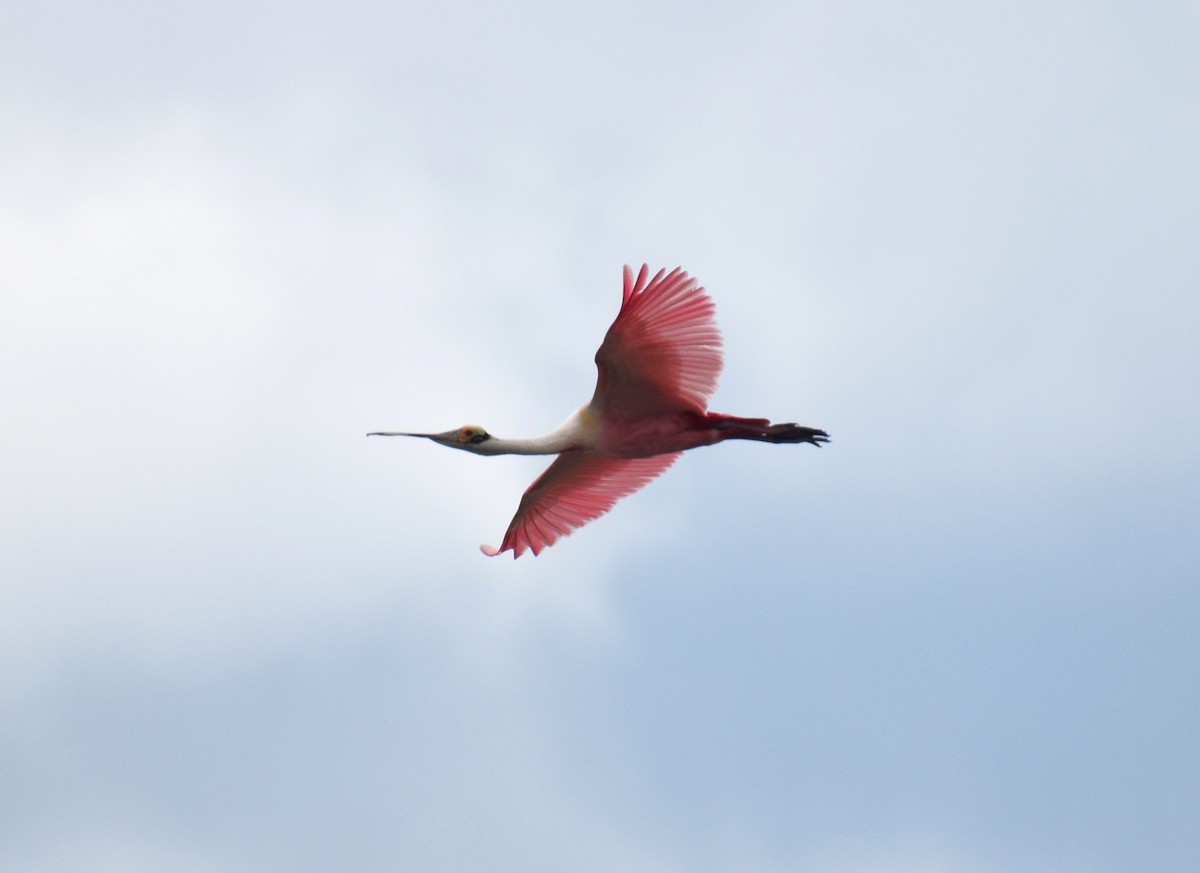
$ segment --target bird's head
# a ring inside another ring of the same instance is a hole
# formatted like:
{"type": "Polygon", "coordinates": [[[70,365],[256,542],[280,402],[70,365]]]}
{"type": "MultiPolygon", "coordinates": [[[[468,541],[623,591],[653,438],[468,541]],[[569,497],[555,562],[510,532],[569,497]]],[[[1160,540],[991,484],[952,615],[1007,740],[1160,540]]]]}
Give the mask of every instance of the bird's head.
{"type": "Polygon", "coordinates": [[[442,445],[471,452],[477,454],[490,454],[488,442],[492,437],[483,427],[476,425],[465,425],[459,428],[445,432],[437,433],[374,432],[367,435],[390,436],[409,436],[429,439],[442,445]]]}

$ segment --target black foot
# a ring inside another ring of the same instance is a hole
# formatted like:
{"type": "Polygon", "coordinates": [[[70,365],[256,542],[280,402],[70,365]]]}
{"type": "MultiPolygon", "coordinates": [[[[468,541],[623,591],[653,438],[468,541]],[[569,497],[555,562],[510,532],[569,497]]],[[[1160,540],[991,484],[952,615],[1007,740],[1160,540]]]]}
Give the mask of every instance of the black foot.
{"type": "Polygon", "coordinates": [[[830,441],[826,432],[822,430],[798,425],[794,423],[772,424],[768,430],[768,438],[771,442],[780,443],[808,443],[819,446],[830,441]]]}

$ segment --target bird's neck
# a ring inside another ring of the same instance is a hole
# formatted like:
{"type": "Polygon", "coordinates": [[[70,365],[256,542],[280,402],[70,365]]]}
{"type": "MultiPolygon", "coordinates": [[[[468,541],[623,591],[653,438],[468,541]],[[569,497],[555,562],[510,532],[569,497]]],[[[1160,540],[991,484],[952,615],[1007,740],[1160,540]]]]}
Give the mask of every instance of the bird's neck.
{"type": "Polygon", "coordinates": [[[493,436],[477,449],[480,454],[499,455],[509,454],[516,455],[542,455],[557,454],[575,447],[560,440],[552,439],[553,434],[544,436],[527,438],[502,438],[493,436]]]}
{"type": "Polygon", "coordinates": [[[492,437],[479,445],[476,451],[481,454],[498,455],[504,454],[537,455],[559,454],[565,451],[593,447],[596,442],[594,420],[585,410],[580,410],[567,419],[562,425],[550,433],[539,437],[521,438],[512,438],[492,437]]]}

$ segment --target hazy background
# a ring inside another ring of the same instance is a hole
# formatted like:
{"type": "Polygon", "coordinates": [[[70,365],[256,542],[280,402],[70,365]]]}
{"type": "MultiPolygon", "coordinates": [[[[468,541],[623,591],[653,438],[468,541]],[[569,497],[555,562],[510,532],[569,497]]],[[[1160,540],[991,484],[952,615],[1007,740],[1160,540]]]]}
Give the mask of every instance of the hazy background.
{"type": "Polygon", "coordinates": [[[1200,17],[1195,3],[317,3],[93,4],[70,0],[0,6],[0,869],[27,871],[835,871],[1195,871],[1200,865],[1200,17]],[[728,364],[712,408],[827,428],[830,447],[731,445],[691,453],[656,484],[537,558],[485,559],[544,459],[482,459],[415,442],[364,439],[372,428],[445,429],[472,422],[513,437],[549,431],[592,394],[594,350],[618,308],[623,262],[688,269],[716,299],[728,364]]]}

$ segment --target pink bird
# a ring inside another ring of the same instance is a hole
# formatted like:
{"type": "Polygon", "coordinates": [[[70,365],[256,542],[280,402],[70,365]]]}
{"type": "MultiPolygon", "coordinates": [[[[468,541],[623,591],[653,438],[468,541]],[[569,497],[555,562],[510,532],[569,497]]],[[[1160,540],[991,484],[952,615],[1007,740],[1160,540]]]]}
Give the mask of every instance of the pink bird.
{"type": "Polygon", "coordinates": [[[479,548],[489,557],[511,550],[516,558],[529,549],[535,554],[610,510],[618,500],[639,490],[668,469],[685,450],[733,439],[820,445],[829,439],[824,431],[791,423],[773,424],[768,420],[707,412],[707,403],[716,386],[722,366],[722,339],[715,323],[713,302],[696,280],[678,268],[668,274],[662,269],[650,280],[648,266],[643,265],[635,281],[631,267],[625,266],[622,308],[595,355],[598,377],[593,399],[554,431],[542,437],[506,439],[493,436],[480,426],[469,425],[443,433],[376,432],[368,435],[424,437],[442,445],[482,455],[558,455],[526,491],[498,549],[486,545],[479,548]]]}

